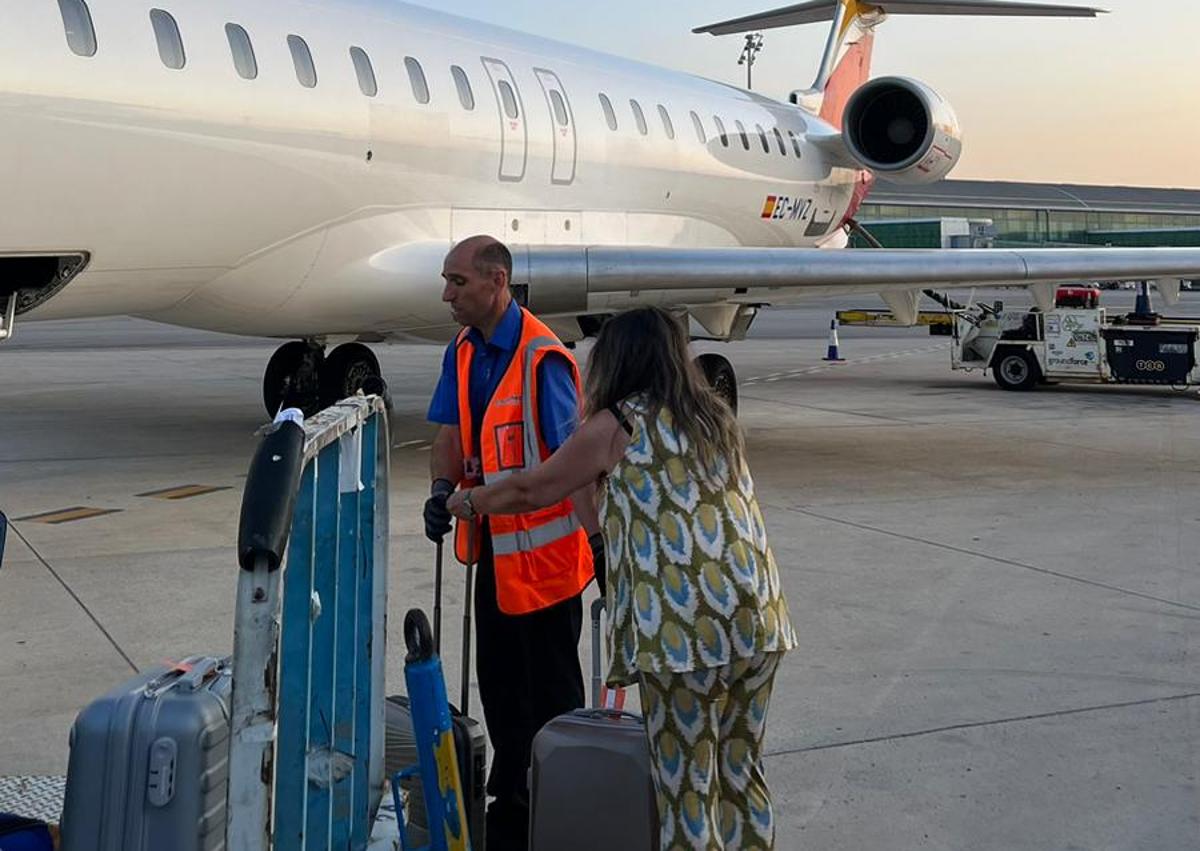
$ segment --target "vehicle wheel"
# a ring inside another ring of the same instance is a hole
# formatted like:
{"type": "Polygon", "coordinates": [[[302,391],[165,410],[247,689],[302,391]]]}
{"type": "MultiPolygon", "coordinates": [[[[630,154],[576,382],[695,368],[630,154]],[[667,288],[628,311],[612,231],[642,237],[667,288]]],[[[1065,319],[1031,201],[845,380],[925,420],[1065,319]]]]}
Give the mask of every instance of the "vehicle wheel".
{"type": "Polygon", "coordinates": [[[1030,390],[1041,380],[1041,371],[1033,354],[1027,350],[1009,348],[998,357],[993,366],[994,379],[1001,388],[1007,390],[1030,390]]]}
{"type": "Polygon", "coordinates": [[[377,358],[367,346],[359,343],[348,343],[334,348],[325,359],[320,371],[320,402],[322,409],[342,399],[355,395],[372,378],[380,377],[380,368],[377,358]]]}
{"type": "Polygon", "coordinates": [[[319,410],[318,376],[323,357],[323,349],[304,341],[293,341],[279,347],[269,361],[264,373],[263,384],[263,401],[268,415],[274,417],[286,400],[289,405],[302,409],[307,416],[319,410]]]}
{"type": "Polygon", "coordinates": [[[706,353],[697,357],[696,362],[710,386],[729,406],[732,411],[736,416],[738,409],[738,389],[736,377],[733,367],[725,357],[712,353],[706,353]]]}

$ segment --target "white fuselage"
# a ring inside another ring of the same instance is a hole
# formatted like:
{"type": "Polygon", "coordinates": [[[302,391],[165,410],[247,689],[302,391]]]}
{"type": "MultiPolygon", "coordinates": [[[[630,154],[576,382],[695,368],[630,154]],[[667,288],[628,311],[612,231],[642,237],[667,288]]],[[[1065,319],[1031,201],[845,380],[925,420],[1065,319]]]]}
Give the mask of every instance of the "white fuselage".
{"type": "MultiPolygon", "coordinates": [[[[129,314],[192,327],[287,337],[346,334],[441,333],[448,320],[437,272],[449,242],[480,232],[527,245],[802,246],[837,243],[857,172],[830,166],[806,137],[837,132],[806,111],[729,86],[386,0],[233,2],[182,0],[161,4],[177,21],[187,61],[179,70],[162,62],[146,5],[120,0],[88,0],[98,50],[88,58],[69,50],[58,4],[49,0],[0,0],[6,24],[0,32],[0,253],[89,251],[87,270],[29,317],[52,318],[129,314]],[[244,28],[254,47],[258,77],[246,80],[236,71],[225,29],[230,21],[244,28]],[[311,88],[300,85],[288,42],[294,33],[310,48],[318,83],[311,88]],[[349,51],[353,45],[370,56],[378,95],[364,96],[349,51]],[[415,97],[405,57],[419,61],[431,94],[427,104],[415,97]],[[464,108],[450,68],[460,66],[469,81],[474,108],[464,108]],[[501,81],[511,85],[518,102],[515,120],[505,110],[501,81]],[[618,127],[610,129],[599,95],[611,101],[618,127]],[[555,118],[555,90],[568,112],[566,126],[555,118]],[[639,103],[647,128],[641,133],[630,100],[639,103]],[[668,114],[675,138],[669,138],[659,106],[668,114]],[[770,195],[784,199],[763,215],[770,195]],[[714,116],[725,124],[724,145],[714,116]]],[[[589,309],[602,310],[636,302],[634,294],[592,296],[589,309]]]]}

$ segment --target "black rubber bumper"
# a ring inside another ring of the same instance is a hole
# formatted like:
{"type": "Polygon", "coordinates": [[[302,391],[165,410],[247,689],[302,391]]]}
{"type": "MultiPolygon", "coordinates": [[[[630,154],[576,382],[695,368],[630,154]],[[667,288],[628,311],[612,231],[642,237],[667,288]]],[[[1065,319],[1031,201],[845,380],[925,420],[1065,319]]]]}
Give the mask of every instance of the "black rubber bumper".
{"type": "Polygon", "coordinates": [[[281,566],[290,531],[294,506],[303,468],[304,430],[294,422],[286,421],[279,424],[264,437],[252,461],[242,501],[238,540],[238,561],[243,570],[254,570],[255,564],[264,559],[269,570],[274,571],[281,566]]]}

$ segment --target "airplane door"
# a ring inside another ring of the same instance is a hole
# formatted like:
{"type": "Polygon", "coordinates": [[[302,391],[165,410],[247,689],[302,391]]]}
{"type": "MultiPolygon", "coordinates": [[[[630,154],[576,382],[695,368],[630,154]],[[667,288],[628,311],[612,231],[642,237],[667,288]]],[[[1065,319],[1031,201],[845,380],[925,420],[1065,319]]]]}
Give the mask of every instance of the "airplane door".
{"type": "Polygon", "coordinates": [[[491,81],[497,104],[501,125],[501,159],[499,177],[501,181],[520,182],[525,175],[527,155],[527,126],[524,106],[515,80],[507,65],[500,60],[483,57],[482,61],[491,81]]]}
{"type": "Polygon", "coordinates": [[[573,114],[568,98],[557,75],[550,70],[534,68],[534,71],[544,92],[550,116],[553,136],[553,162],[551,179],[553,184],[570,185],[575,178],[577,155],[577,144],[573,114]]]}

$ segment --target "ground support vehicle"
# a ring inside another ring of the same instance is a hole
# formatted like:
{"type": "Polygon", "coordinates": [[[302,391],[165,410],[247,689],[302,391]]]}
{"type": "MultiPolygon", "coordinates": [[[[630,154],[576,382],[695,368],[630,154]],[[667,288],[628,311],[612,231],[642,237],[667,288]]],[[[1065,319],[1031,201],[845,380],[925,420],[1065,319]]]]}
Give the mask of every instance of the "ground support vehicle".
{"type": "Polygon", "coordinates": [[[1029,390],[1041,383],[1064,381],[1160,385],[1181,389],[1200,384],[1196,354],[1200,328],[1200,318],[1164,318],[1154,314],[1109,316],[1104,308],[1057,307],[1047,313],[1034,309],[1004,310],[1000,304],[972,306],[954,311],[952,366],[955,370],[990,370],[997,384],[1005,390],[1029,390]]]}

